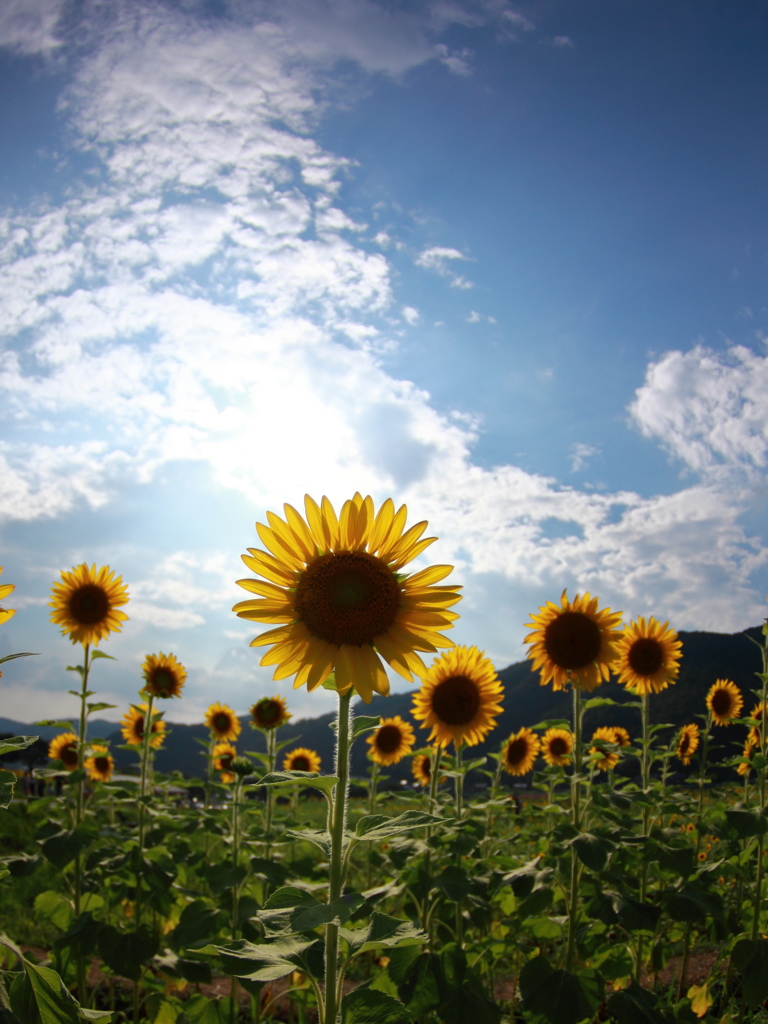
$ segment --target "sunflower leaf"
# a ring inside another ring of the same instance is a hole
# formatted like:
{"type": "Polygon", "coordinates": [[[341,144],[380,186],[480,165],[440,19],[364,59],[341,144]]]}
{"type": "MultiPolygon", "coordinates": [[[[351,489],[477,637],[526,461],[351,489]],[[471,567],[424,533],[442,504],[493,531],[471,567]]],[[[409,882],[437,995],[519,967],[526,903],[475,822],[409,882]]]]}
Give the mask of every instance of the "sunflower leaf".
{"type": "Polygon", "coordinates": [[[409,1024],[413,1019],[401,1002],[391,996],[379,991],[361,986],[344,997],[342,1005],[346,1024],[409,1024]]]}
{"type": "Polygon", "coordinates": [[[98,659],[102,659],[117,660],[112,656],[107,654],[99,649],[96,649],[91,652],[90,657],[91,661],[98,659]]]}
{"type": "Polygon", "coordinates": [[[353,721],[352,742],[359,736],[375,729],[379,726],[381,720],[381,716],[367,716],[361,715],[355,717],[353,721]]]}
{"type": "Polygon", "coordinates": [[[582,707],[583,712],[596,708],[608,706],[614,706],[620,703],[610,698],[602,697],[594,697],[586,701],[582,707]]]}
{"type": "Polygon", "coordinates": [[[381,814],[365,815],[358,820],[353,838],[358,841],[370,841],[377,842],[416,828],[431,826],[439,822],[445,824],[453,819],[445,819],[424,812],[409,810],[393,818],[381,814]]]}
{"type": "Polygon", "coordinates": [[[13,660],[17,658],[29,656],[37,656],[37,652],[21,652],[4,656],[0,658],[0,664],[13,660]]]}
{"type": "Polygon", "coordinates": [[[41,720],[32,724],[36,727],[59,728],[71,730],[73,729],[73,720],[56,720],[52,719],[50,720],[41,720]]]}
{"type": "Polygon", "coordinates": [[[4,809],[8,808],[12,800],[16,781],[15,773],[3,770],[0,770],[0,808],[4,809]]]}
{"type": "Polygon", "coordinates": [[[87,714],[89,715],[95,712],[114,708],[118,706],[107,703],[99,702],[91,703],[90,701],[87,705],[87,714]]]}
{"type": "Polygon", "coordinates": [[[37,741],[39,737],[19,736],[12,736],[0,740],[0,755],[19,751],[28,747],[37,741]]]}
{"type": "Polygon", "coordinates": [[[338,782],[338,776],[326,776],[315,772],[293,771],[273,771],[256,782],[257,786],[293,786],[298,784],[326,792],[331,792],[338,782]]]}

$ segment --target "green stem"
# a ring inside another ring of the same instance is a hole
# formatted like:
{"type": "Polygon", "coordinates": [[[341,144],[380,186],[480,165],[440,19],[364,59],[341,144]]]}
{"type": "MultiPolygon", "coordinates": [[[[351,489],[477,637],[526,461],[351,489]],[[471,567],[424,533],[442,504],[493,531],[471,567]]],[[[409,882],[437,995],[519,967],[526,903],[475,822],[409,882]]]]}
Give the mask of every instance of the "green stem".
{"type": "MultiPolygon", "coordinates": [[[[572,683],[573,705],[573,726],[574,740],[573,749],[574,757],[571,784],[571,801],[572,823],[575,829],[579,829],[581,824],[580,809],[580,796],[582,761],[582,745],[581,741],[582,727],[581,692],[579,686],[572,683]]],[[[568,903],[568,935],[565,964],[565,970],[571,971],[575,952],[575,941],[579,915],[579,889],[580,875],[578,857],[572,844],[570,851],[571,857],[570,886],[570,897],[568,903]]]]}
{"type": "MultiPolygon", "coordinates": [[[[78,755],[78,773],[79,777],[77,785],[75,823],[76,827],[80,826],[84,818],[85,806],[85,758],[86,748],[88,680],[90,668],[90,644],[85,644],[80,701],[79,730],[77,749],[78,755]]],[[[79,916],[82,909],[83,859],[79,851],[75,859],[74,869],[75,873],[74,899],[75,917],[79,916]]],[[[86,973],[85,958],[81,955],[77,960],[77,989],[78,999],[82,1006],[87,1007],[88,1003],[86,988],[86,973]]]]}
{"type": "MultiPolygon", "coordinates": [[[[372,765],[369,793],[369,799],[368,812],[372,815],[375,811],[377,786],[379,765],[375,760],[372,765]]],[[[367,860],[367,881],[366,886],[369,890],[372,886],[373,866],[373,844],[368,843],[367,860]]]]}
{"type": "MultiPolygon", "coordinates": [[[[341,899],[344,879],[345,829],[348,797],[351,724],[351,688],[344,694],[339,694],[337,720],[335,765],[338,781],[334,787],[333,798],[329,805],[328,822],[330,837],[329,892],[329,905],[341,899]]],[[[339,968],[339,924],[332,922],[326,926],[325,941],[325,1007],[321,1009],[320,1024],[337,1024],[340,1008],[338,988],[339,968]]]]}
{"type": "MultiPolygon", "coordinates": [[[[240,843],[241,839],[240,832],[240,806],[243,782],[242,777],[237,774],[233,796],[232,813],[232,859],[234,871],[234,877],[232,897],[232,918],[231,927],[233,940],[237,940],[239,933],[239,915],[240,883],[237,876],[239,864],[240,843]]],[[[235,1024],[237,1013],[237,979],[232,976],[230,991],[229,1010],[230,1024],[235,1024]]]]}
{"type": "MultiPolygon", "coordinates": [[[[649,834],[650,816],[650,808],[648,802],[650,783],[650,741],[649,700],[648,693],[642,693],[641,698],[642,728],[642,752],[641,767],[643,802],[642,807],[642,836],[645,840],[649,834]]],[[[635,980],[639,985],[642,973],[644,939],[643,934],[639,932],[637,942],[637,953],[635,967],[635,980]]],[[[648,863],[644,858],[640,874],[640,902],[644,903],[646,898],[648,879],[648,863]]]]}

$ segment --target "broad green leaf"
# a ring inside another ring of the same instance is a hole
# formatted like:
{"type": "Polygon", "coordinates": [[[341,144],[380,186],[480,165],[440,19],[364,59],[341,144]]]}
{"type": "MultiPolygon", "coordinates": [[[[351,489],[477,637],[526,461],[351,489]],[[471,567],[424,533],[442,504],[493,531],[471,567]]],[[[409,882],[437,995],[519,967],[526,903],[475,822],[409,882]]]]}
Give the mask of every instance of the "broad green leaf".
{"type": "Polygon", "coordinates": [[[17,780],[14,773],[0,769],[0,808],[5,809],[9,807],[13,797],[15,785],[17,780]]]}
{"type": "Polygon", "coordinates": [[[764,939],[751,940],[741,939],[735,945],[732,954],[732,961],[741,974],[744,998],[752,1009],[768,999],[768,940],[764,939]]]}
{"type": "Polygon", "coordinates": [[[317,789],[324,792],[332,792],[338,781],[338,777],[323,775],[314,772],[292,771],[276,771],[270,773],[257,781],[257,786],[288,786],[293,787],[298,785],[317,789]]]}
{"type": "Polygon", "coordinates": [[[579,1024],[593,1019],[602,998],[601,984],[595,971],[568,972],[562,969],[553,969],[545,957],[537,956],[527,962],[520,973],[520,990],[526,1010],[542,1015],[553,1024],[579,1024]]]}
{"type": "Polygon", "coordinates": [[[178,923],[168,937],[170,948],[178,952],[215,936],[223,917],[222,911],[210,906],[200,899],[196,899],[184,908],[178,923]]]}
{"type": "Polygon", "coordinates": [[[572,844],[580,861],[593,871],[599,872],[604,868],[610,853],[614,849],[614,844],[605,838],[585,832],[575,837],[572,844]]]}
{"type": "Polygon", "coordinates": [[[670,891],[665,894],[662,901],[664,908],[672,920],[680,922],[703,923],[709,915],[716,920],[722,920],[723,912],[722,898],[717,894],[691,888],[678,891],[670,891]]]}
{"type": "Polygon", "coordinates": [[[768,808],[764,810],[758,809],[734,808],[725,812],[727,827],[735,832],[739,838],[748,838],[754,836],[765,835],[768,830],[768,808]]]}
{"type": "Polygon", "coordinates": [[[610,698],[600,697],[594,697],[587,700],[582,706],[582,711],[585,712],[597,708],[608,706],[615,706],[620,703],[610,698]]]}
{"type": "Polygon", "coordinates": [[[287,836],[303,841],[308,842],[319,847],[327,857],[329,853],[330,847],[330,835],[327,830],[319,829],[311,829],[299,830],[289,829],[286,833],[287,836]]]}
{"type": "Polygon", "coordinates": [[[411,1024],[413,1019],[401,1002],[382,992],[361,986],[344,997],[342,1005],[343,1018],[346,1024],[411,1024]]]}
{"type": "Polygon", "coordinates": [[[619,1024],[667,1024],[667,1019],[657,1008],[658,999],[655,994],[647,989],[643,988],[633,981],[628,988],[613,993],[607,1001],[607,1008],[613,1019],[619,1024]]]}
{"type": "Polygon", "coordinates": [[[430,826],[440,822],[444,824],[453,819],[445,819],[420,811],[408,810],[393,818],[381,814],[365,815],[358,820],[353,838],[358,841],[367,841],[378,842],[417,828],[430,826]]]}
{"type": "Polygon", "coordinates": [[[94,839],[93,833],[81,825],[72,830],[64,830],[48,838],[42,845],[42,851],[44,855],[53,865],[61,870],[73,861],[94,839]]]}
{"type": "Polygon", "coordinates": [[[21,652],[3,656],[0,660],[0,664],[2,664],[18,658],[30,656],[37,656],[37,652],[21,652]]]}
{"type": "Polygon", "coordinates": [[[297,937],[282,937],[273,941],[256,944],[241,939],[229,946],[210,945],[202,949],[193,951],[193,956],[217,954],[220,958],[222,968],[228,975],[260,982],[278,980],[295,970],[303,968],[303,955],[316,945],[320,948],[322,944],[316,939],[301,939],[297,937]]]}
{"type": "Polygon", "coordinates": [[[423,943],[425,935],[410,923],[375,911],[366,926],[358,929],[340,928],[340,935],[350,948],[350,956],[369,951],[384,948],[390,948],[423,943]]]}
{"type": "Polygon", "coordinates": [[[99,649],[95,649],[91,651],[90,658],[91,661],[101,659],[116,660],[114,657],[107,654],[99,649]]]}
{"type": "Polygon", "coordinates": [[[74,724],[72,720],[41,720],[33,723],[33,726],[40,727],[45,727],[61,729],[72,731],[74,728],[74,724]]]}
{"type": "Polygon", "coordinates": [[[90,715],[96,712],[117,707],[118,706],[102,702],[97,702],[93,703],[89,702],[87,705],[87,714],[90,715]]]}
{"type": "Polygon", "coordinates": [[[271,931],[307,932],[335,920],[343,923],[364,903],[364,899],[359,893],[351,893],[330,904],[321,902],[308,892],[291,886],[286,886],[276,891],[267,901],[258,916],[271,931]]]}
{"type": "Polygon", "coordinates": [[[12,736],[0,740],[0,755],[17,752],[30,746],[36,742],[39,738],[38,736],[12,736]]]}
{"type": "Polygon", "coordinates": [[[186,1024],[229,1024],[229,1000],[216,1000],[200,993],[193,993],[184,1004],[184,1017],[186,1024]]]}
{"type": "Polygon", "coordinates": [[[122,933],[110,925],[104,925],[100,931],[98,945],[100,956],[110,969],[116,974],[137,982],[141,975],[143,966],[149,962],[158,950],[158,935],[142,924],[135,932],[122,933]]]}
{"type": "Polygon", "coordinates": [[[51,890],[47,890],[35,896],[34,907],[36,916],[43,920],[47,920],[62,931],[66,931],[72,920],[74,913],[73,904],[61,894],[51,890]]]}
{"type": "Polygon", "coordinates": [[[352,738],[352,742],[361,735],[375,729],[379,726],[381,720],[381,716],[370,716],[360,715],[353,718],[352,738]]]}

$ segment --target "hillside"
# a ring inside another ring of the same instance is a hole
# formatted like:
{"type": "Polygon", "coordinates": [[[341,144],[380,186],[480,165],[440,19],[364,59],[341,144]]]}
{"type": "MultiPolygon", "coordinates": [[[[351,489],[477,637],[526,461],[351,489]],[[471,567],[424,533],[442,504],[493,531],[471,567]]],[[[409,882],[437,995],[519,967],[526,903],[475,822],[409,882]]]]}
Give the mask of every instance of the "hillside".
{"type": "MultiPolygon", "coordinates": [[[[762,640],[759,626],[742,633],[722,634],[698,631],[679,633],[684,648],[678,682],[651,700],[651,721],[677,727],[703,711],[706,692],[717,678],[729,678],[745,692],[745,714],[750,711],[756,699],[746,695],[760,684],[754,675],[762,669],[760,652],[747,636],[762,640]]],[[[538,676],[532,673],[527,660],[499,671],[505,689],[504,710],[490,736],[472,752],[479,754],[498,750],[503,740],[522,726],[532,726],[547,719],[570,718],[571,696],[540,686],[538,676]]],[[[204,769],[203,748],[197,740],[207,741],[207,731],[203,725],[172,724],[164,748],[156,754],[156,769],[163,772],[179,771],[187,777],[200,777],[204,769]]],[[[321,757],[324,771],[332,768],[333,734],[329,727],[334,716],[330,713],[318,717],[289,723],[280,730],[279,739],[315,749],[321,757]]],[[[625,726],[633,736],[638,734],[640,724],[639,711],[633,708],[607,707],[589,711],[585,725],[587,736],[599,725],[616,724],[625,726]]],[[[356,714],[399,716],[411,720],[412,693],[399,693],[386,698],[376,696],[368,707],[359,700],[355,705],[356,714]]],[[[123,743],[119,728],[113,723],[93,721],[88,735],[110,738],[119,771],[132,771],[137,764],[135,751],[117,749],[123,743]]],[[[35,735],[48,739],[59,730],[40,728],[0,718],[0,733],[35,735]]],[[[238,746],[241,752],[265,750],[264,737],[249,727],[249,718],[243,717],[243,729],[238,746]]],[[[717,730],[718,745],[736,753],[743,739],[743,728],[736,726],[717,730]]],[[[596,691],[594,696],[609,697],[623,704],[635,699],[613,680],[596,691]]],[[[358,742],[353,753],[352,775],[364,776],[368,766],[365,741],[358,742]]],[[[388,770],[391,779],[410,778],[409,760],[388,770]]],[[[427,732],[416,727],[417,742],[426,742],[427,732]]]]}

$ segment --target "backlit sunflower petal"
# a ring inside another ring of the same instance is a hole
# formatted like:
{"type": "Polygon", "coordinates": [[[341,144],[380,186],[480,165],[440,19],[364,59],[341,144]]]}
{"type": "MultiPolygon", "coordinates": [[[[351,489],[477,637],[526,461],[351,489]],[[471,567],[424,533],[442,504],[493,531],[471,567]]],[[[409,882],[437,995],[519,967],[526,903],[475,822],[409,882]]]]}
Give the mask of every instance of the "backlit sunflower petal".
{"type": "Polygon", "coordinates": [[[408,562],[416,559],[430,546],[436,541],[437,537],[428,537],[407,546],[398,546],[396,550],[391,554],[388,560],[390,564],[396,570],[400,568],[408,562]]]}
{"type": "Polygon", "coordinates": [[[305,543],[303,535],[295,533],[291,526],[274,513],[267,511],[267,518],[270,526],[284,548],[288,550],[298,562],[297,568],[301,568],[308,558],[314,556],[314,546],[310,543],[305,543]]]}
{"type": "Polygon", "coordinates": [[[387,498],[381,507],[373,522],[368,540],[368,550],[376,553],[388,535],[394,518],[395,510],[394,503],[391,498],[387,498]]]}
{"type": "Polygon", "coordinates": [[[394,515],[387,536],[382,542],[379,549],[379,556],[384,560],[389,562],[389,557],[392,550],[398,543],[402,535],[407,518],[407,507],[403,504],[394,515]]]}
{"type": "Polygon", "coordinates": [[[256,526],[257,532],[263,544],[274,557],[293,570],[298,572],[303,566],[303,561],[290,544],[289,540],[282,537],[275,531],[257,521],[256,526]]]}
{"type": "Polygon", "coordinates": [[[309,495],[305,495],[305,508],[306,520],[311,531],[317,547],[321,551],[327,551],[332,547],[331,538],[326,529],[322,513],[318,505],[309,495]]]}
{"type": "Polygon", "coordinates": [[[305,521],[298,511],[292,506],[288,504],[284,504],[284,511],[286,519],[293,532],[301,546],[301,549],[307,553],[307,561],[317,555],[317,547],[315,539],[305,521]]]}
{"type": "Polygon", "coordinates": [[[439,582],[444,579],[452,572],[454,567],[451,565],[444,564],[431,566],[408,576],[408,581],[409,589],[414,589],[418,587],[426,587],[439,582]]]}
{"type": "Polygon", "coordinates": [[[276,585],[276,584],[248,577],[240,580],[235,581],[238,585],[250,592],[266,598],[285,601],[287,597],[285,589],[276,585]]]}
{"type": "Polygon", "coordinates": [[[243,554],[241,558],[245,565],[254,572],[281,586],[291,586],[295,580],[295,571],[279,562],[274,556],[257,549],[249,549],[251,554],[243,554]]]}
{"type": "Polygon", "coordinates": [[[6,597],[13,592],[15,588],[15,584],[4,584],[0,586],[0,600],[6,597]]]}
{"type": "Polygon", "coordinates": [[[250,646],[255,647],[264,646],[280,642],[286,639],[293,637],[294,631],[292,626],[280,626],[259,635],[250,642],[250,646]]]}
{"type": "Polygon", "coordinates": [[[329,548],[336,549],[339,545],[339,524],[337,516],[332,504],[325,495],[321,500],[321,508],[326,530],[330,539],[329,548]]]}

